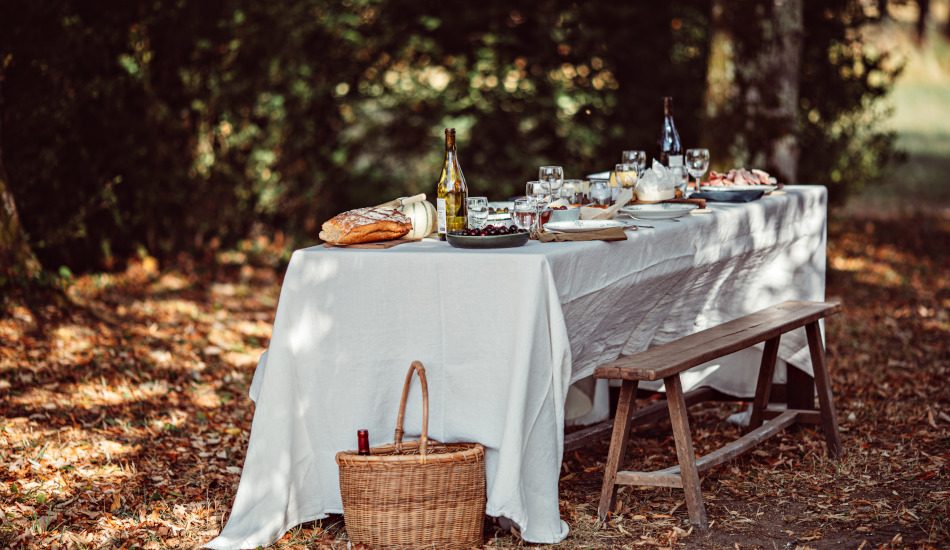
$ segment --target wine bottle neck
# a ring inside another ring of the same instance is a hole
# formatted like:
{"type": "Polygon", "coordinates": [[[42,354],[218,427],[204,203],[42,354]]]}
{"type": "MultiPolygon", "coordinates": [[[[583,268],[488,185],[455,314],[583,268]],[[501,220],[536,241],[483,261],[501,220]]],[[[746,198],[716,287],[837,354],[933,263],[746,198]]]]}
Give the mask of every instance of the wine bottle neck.
{"type": "Polygon", "coordinates": [[[670,97],[664,97],[663,105],[664,113],[664,117],[673,117],[672,98],[670,97]]]}
{"type": "Polygon", "coordinates": [[[445,129],[445,148],[446,152],[455,152],[456,148],[455,131],[454,129],[445,129]]]}

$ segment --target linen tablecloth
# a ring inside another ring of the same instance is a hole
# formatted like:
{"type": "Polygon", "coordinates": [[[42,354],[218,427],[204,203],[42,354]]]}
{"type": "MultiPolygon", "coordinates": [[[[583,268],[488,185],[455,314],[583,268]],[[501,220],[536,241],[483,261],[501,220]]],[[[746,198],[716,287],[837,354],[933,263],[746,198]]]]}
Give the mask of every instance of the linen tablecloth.
{"type": "MultiPolygon", "coordinates": [[[[372,446],[391,441],[403,377],[412,359],[426,365],[430,395],[430,437],[444,441],[477,441],[486,446],[487,514],[514,520],[526,541],[552,543],[565,539],[569,526],[559,518],[558,483],[562,455],[565,399],[570,383],[587,378],[599,364],[715,325],[787,299],[821,300],[824,296],[826,211],[826,189],[816,186],[789,186],[783,191],[749,204],[710,204],[711,213],[669,221],[642,222],[655,228],[628,232],[629,240],[616,242],[530,243],[515,249],[460,250],[438,241],[424,241],[384,250],[362,250],[316,247],[296,251],[289,263],[280,296],[271,342],[255,373],[250,394],[256,406],[244,468],[228,523],[209,548],[251,548],[272,543],[298,523],[342,512],[334,453],[356,447],[356,429],[368,428],[372,446]]],[[[710,364],[684,374],[684,386],[709,385],[735,395],[751,395],[755,375],[710,364]]],[[[783,338],[780,357],[810,373],[810,364],[799,334],[783,338]]],[[[413,390],[407,407],[407,433],[421,424],[419,391],[413,390]]]]}

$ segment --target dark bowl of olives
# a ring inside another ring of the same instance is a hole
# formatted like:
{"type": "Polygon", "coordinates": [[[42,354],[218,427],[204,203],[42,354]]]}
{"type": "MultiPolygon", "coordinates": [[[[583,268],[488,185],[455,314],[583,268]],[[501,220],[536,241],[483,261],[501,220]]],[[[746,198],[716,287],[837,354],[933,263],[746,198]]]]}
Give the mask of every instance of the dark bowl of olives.
{"type": "Polygon", "coordinates": [[[451,246],[459,248],[508,248],[522,246],[529,240],[529,232],[513,225],[509,226],[499,226],[489,225],[479,229],[471,229],[449,232],[447,236],[447,241],[451,246]]]}

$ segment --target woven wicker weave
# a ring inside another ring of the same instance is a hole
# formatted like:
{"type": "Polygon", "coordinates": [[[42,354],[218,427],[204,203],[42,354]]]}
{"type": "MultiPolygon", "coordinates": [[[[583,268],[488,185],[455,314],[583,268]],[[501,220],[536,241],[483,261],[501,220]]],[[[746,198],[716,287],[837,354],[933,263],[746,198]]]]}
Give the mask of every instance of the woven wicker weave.
{"type": "Polygon", "coordinates": [[[477,443],[442,444],[428,439],[428,393],[424,367],[416,360],[407,373],[401,399],[393,444],[371,448],[370,456],[361,456],[352,451],[339,452],[336,456],[340,471],[340,484],[346,530],[351,541],[377,548],[414,548],[462,549],[481,546],[486,501],[484,447],[477,443]],[[422,391],[423,415],[420,441],[402,442],[404,413],[413,373],[419,376],[422,391]]]}

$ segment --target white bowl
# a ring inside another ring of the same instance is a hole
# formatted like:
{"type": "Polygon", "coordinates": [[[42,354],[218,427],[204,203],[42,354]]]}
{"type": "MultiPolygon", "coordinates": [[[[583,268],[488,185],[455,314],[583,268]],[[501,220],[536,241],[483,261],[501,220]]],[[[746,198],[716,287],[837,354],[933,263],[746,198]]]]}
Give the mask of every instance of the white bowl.
{"type": "Polygon", "coordinates": [[[675,189],[673,188],[665,189],[657,191],[653,191],[645,192],[637,187],[636,192],[637,200],[643,202],[657,202],[675,198],[675,189]]]}

